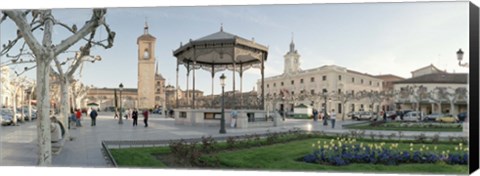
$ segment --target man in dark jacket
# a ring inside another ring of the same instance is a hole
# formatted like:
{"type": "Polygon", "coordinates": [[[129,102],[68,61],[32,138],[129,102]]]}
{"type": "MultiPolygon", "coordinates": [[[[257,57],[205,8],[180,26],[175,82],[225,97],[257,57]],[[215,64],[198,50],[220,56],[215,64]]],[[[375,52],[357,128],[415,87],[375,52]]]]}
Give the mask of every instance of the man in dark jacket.
{"type": "Polygon", "coordinates": [[[138,113],[137,109],[133,109],[135,110],[132,112],[133,126],[137,126],[138,113]]]}
{"type": "Polygon", "coordinates": [[[91,113],[90,111],[91,122],[91,126],[96,126],[96,118],[98,115],[97,111],[94,109],[92,109],[91,113]]]}

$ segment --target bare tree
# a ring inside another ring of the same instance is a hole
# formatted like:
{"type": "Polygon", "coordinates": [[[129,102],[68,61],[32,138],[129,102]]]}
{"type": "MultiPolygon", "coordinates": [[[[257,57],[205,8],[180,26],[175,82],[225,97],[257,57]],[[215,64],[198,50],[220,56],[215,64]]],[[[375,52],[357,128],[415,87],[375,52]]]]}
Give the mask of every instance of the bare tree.
{"type": "MultiPolygon", "coordinates": [[[[16,38],[8,41],[1,52],[1,56],[7,53],[22,39],[26,43],[35,59],[37,88],[36,90],[37,96],[38,117],[39,121],[37,129],[38,133],[39,155],[38,165],[43,166],[50,165],[52,160],[49,111],[50,107],[49,86],[49,75],[51,70],[50,65],[52,61],[61,54],[68,50],[72,46],[89,34],[95,33],[95,30],[100,26],[107,26],[105,20],[106,9],[94,9],[90,19],[84,23],[82,27],[78,29],[75,24],[70,27],[55,19],[52,14],[52,10],[6,10],[2,11],[3,15],[0,19],[0,23],[4,21],[7,17],[13,21],[18,28],[16,38]],[[56,25],[69,29],[73,34],[57,44],[53,44],[52,38],[53,36],[53,28],[56,25]],[[43,37],[40,42],[34,34],[35,31],[39,32],[43,37]]],[[[107,40],[109,48],[113,45],[113,41],[115,34],[114,32],[109,32],[109,36],[107,40]]]]}

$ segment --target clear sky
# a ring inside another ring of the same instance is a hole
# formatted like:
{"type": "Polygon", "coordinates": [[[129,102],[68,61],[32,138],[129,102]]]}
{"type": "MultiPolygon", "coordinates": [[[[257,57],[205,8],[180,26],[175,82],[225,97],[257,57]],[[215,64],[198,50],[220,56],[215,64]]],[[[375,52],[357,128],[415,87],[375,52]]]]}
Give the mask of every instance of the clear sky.
{"type": "MultiPolygon", "coordinates": [[[[392,74],[407,78],[411,76],[411,71],[432,64],[443,70],[450,72],[468,72],[468,70],[457,65],[456,52],[460,47],[465,53],[464,58],[468,58],[468,2],[422,2],[418,3],[383,3],[292,5],[244,6],[175,7],[139,8],[109,8],[107,14],[107,22],[116,33],[114,47],[107,50],[98,48],[91,51],[93,55],[102,55],[103,61],[94,63],[86,63],[83,68],[81,80],[88,85],[99,87],[117,87],[121,82],[128,88],[137,88],[137,37],[143,34],[144,22],[148,21],[150,32],[157,40],[155,56],[159,64],[159,71],[166,79],[167,84],[175,85],[175,73],[176,59],[171,52],[178,48],[181,42],[185,43],[219,31],[222,22],[224,31],[248,39],[255,38],[255,41],[269,47],[269,53],[265,71],[266,77],[281,74],[283,70],[283,56],[287,53],[293,32],[296,48],[301,56],[301,69],[308,69],[333,64],[357,71],[372,74],[392,74]]],[[[56,18],[70,24],[83,24],[90,16],[91,9],[54,10],[56,18]]],[[[196,87],[207,94],[211,94],[211,79],[209,71],[198,70],[196,87]]],[[[251,91],[260,77],[260,69],[251,69],[244,74],[243,91],[251,91]]],[[[1,40],[2,44],[14,37],[13,24],[6,21],[2,26],[1,40]]],[[[186,88],[186,71],[184,66],[180,70],[179,82],[182,89],[186,88]]],[[[58,28],[55,32],[54,39],[58,42],[65,37],[65,31],[58,28]]],[[[220,72],[215,77],[215,94],[220,93],[219,78],[220,72]]],[[[226,91],[232,90],[231,82],[227,82],[226,91]]],[[[232,73],[226,72],[227,80],[231,81],[232,73]]],[[[106,32],[100,32],[98,37],[107,37],[106,32]]],[[[14,66],[14,69],[21,70],[22,66],[14,66]]],[[[25,75],[34,76],[33,71],[25,75]]],[[[236,90],[240,85],[238,80],[236,90]]],[[[78,46],[71,49],[75,50],[78,46]]]]}

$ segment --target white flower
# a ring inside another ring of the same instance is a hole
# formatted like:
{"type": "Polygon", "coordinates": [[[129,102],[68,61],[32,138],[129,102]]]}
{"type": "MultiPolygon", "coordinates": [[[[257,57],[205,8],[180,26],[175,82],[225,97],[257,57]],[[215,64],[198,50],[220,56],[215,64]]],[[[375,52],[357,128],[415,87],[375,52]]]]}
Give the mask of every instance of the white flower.
{"type": "Polygon", "coordinates": [[[413,143],[410,143],[410,147],[414,146],[413,145],[413,143]]]}

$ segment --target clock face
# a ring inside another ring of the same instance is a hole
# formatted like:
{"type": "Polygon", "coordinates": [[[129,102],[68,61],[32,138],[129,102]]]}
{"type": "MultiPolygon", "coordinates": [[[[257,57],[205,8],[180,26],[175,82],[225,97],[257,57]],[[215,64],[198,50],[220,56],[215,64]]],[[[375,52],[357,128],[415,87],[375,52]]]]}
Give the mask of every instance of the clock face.
{"type": "Polygon", "coordinates": [[[149,59],[150,58],[150,54],[149,54],[148,50],[145,50],[143,56],[144,59],[149,59]]]}

